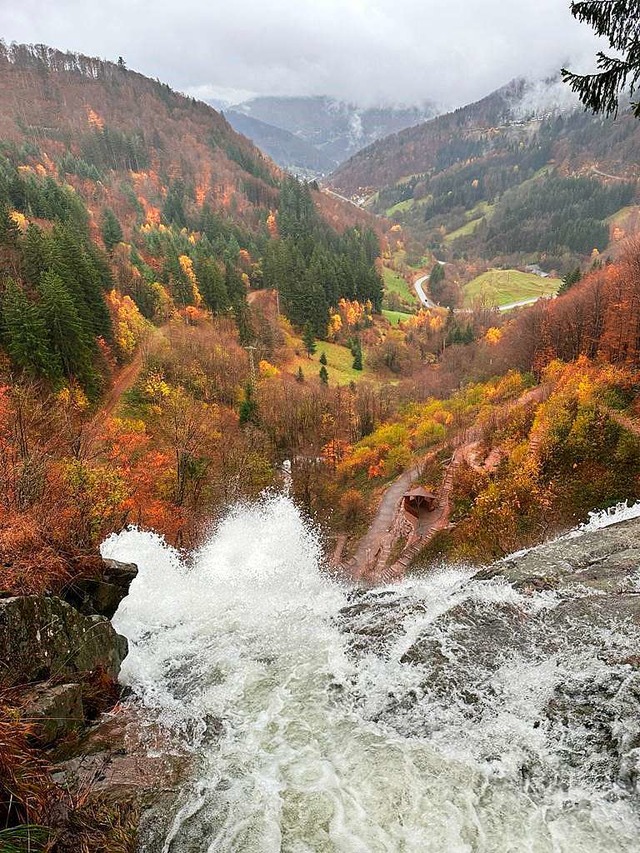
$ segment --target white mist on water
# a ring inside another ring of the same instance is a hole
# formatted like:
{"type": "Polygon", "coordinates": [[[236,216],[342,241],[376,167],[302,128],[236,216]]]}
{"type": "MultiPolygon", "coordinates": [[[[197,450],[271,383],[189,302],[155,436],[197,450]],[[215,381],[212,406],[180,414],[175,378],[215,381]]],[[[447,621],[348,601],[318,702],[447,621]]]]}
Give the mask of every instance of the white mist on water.
{"type": "MultiPolygon", "coordinates": [[[[475,718],[470,718],[458,688],[410,708],[389,711],[389,696],[414,690],[426,697],[425,670],[401,663],[402,654],[446,612],[471,602],[493,607],[543,608],[556,606],[553,593],[525,598],[502,581],[473,582],[470,572],[448,570],[387,589],[380,599],[400,611],[386,654],[352,653],[340,610],[350,603],[347,590],[322,573],[320,542],[288,498],[280,496],[234,510],[212,533],[207,543],[186,562],[157,535],[133,529],[109,538],[102,547],[104,556],[137,563],[140,571],[113,622],[131,643],[121,677],[163,722],[175,728],[197,756],[197,778],[186,792],[164,845],[164,853],[227,851],[238,853],[307,853],[319,851],[346,853],[507,853],[590,853],[640,850],[640,823],[626,798],[619,792],[603,790],[587,767],[567,776],[561,772],[566,745],[551,746],[535,723],[557,684],[572,679],[576,670],[599,679],[605,667],[595,652],[567,649],[548,658],[505,655],[486,680],[475,718]],[[541,792],[523,783],[522,765],[533,762],[543,768],[547,783],[541,792]]],[[[460,682],[456,648],[441,642],[445,666],[451,670],[452,684],[460,682]]]]}

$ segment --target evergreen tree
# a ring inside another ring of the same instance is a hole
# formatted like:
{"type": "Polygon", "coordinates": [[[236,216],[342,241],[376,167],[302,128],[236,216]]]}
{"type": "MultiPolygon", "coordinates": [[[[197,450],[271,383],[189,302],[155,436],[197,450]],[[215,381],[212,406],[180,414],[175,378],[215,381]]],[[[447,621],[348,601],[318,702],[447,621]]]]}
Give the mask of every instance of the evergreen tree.
{"type": "Polygon", "coordinates": [[[356,338],[353,343],[352,350],[351,349],[354,360],[353,360],[352,368],[359,371],[363,370],[363,359],[361,343],[359,338],[356,338]]]}
{"type": "Polygon", "coordinates": [[[309,358],[316,352],[315,335],[313,328],[310,322],[307,322],[303,329],[303,342],[305,350],[309,358]]]}
{"type": "Polygon", "coordinates": [[[198,256],[194,263],[194,270],[202,297],[205,304],[213,313],[218,313],[230,308],[230,303],[224,277],[217,262],[212,258],[198,256]]]}
{"type": "Polygon", "coordinates": [[[322,351],[322,352],[319,359],[319,363],[322,365],[326,366],[327,364],[327,357],[325,351],[322,351]]]}
{"type": "Polygon", "coordinates": [[[19,233],[19,229],[10,214],[10,211],[8,207],[3,207],[0,203],[0,245],[14,246],[16,244],[19,233]]]}
{"type": "Polygon", "coordinates": [[[572,287],[581,280],[582,276],[579,266],[575,268],[575,269],[565,275],[562,280],[562,283],[558,290],[558,295],[561,295],[565,293],[572,287]]]}
{"type": "Polygon", "coordinates": [[[438,304],[441,302],[444,290],[445,271],[443,265],[436,263],[432,269],[429,278],[429,289],[432,299],[438,304]]]}
{"type": "Polygon", "coordinates": [[[62,374],[60,362],[56,353],[52,350],[47,332],[45,321],[38,305],[29,300],[23,289],[12,280],[8,279],[1,305],[1,322],[2,339],[13,364],[20,369],[42,376],[54,381],[60,379],[62,374]]]}
{"type": "Polygon", "coordinates": [[[301,366],[299,366],[296,376],[296,380],[300,383],[304,383],[305,380],[304,373],[301,366]]]}
{"type": "Polygon", "coordinates": [[[51,271],[43,275],[38,286],[40,298],[40,307],[47,330],[51,347],[58,355],[64,375],[68,378],[76,376],[88,391],[95,391],[95,376],[91,361],[93,342],[89,334],[83,329],[83,325],[73,300],[60,276],[51,271]]]}
{"type": "Polygon", "coordinates": [[[106,208],[103,213],[101,227],[101,234],[106,250],[111,252],[116,245],[123,241],[123,234],[122,229],[118,220],[113,212],[110,208],[106,208]]]}
{"type": "Polygon", "coordinates": [[[259,419],[258,416],[258,405],[255,399],[252,384],[248,382],[245,388],[245,396],[240,406],[239,415],[239,423],[243,425],[250,423],[257,425],[259,419]]]}
{"type": "Polygon", "coordinates": [[[162,210],[162,217],[165,222],[170,225],[174,225],[179,229],[185,228],[187,225],[186,215],[184,209],[184,204],[185,190],[183,182],[179,180],[170,185],[162,210]]]}
{"type": "MultiPolygon", "coordinates": [[[[614,115],[618,113],[620,95],[627,90],[632,97],[640,82],[640,34],[638,4],[637,0],[585,0],[585,2],[571,2],[571,13],[580,21],[589,24],[597,35],[606,38],[615,55],[608,55],[601,51],[597,55],[598,72],[586,75],[579,75],[562,68],[562,76],[586,107],[596,113],[614,115]]],[[[640,119],[640,102],[634,105],[634,115],[640,119]]]]}
{"type": "Polygon", "coordinates": [[[325,365],[321,365],[319,372],[319,377],[321,381],[324,385],[328,385],[328,372],[325,365]]]}
{"type": "Polygon", "coordinates": [[[241,344],[245,346],[249,344],[254,338],[254,334],[250,320],[250,314],[245,285],[240,273],[231,263],[227,263],[225,267],[225,275],[224,286],[235,318],[241,344]]]}

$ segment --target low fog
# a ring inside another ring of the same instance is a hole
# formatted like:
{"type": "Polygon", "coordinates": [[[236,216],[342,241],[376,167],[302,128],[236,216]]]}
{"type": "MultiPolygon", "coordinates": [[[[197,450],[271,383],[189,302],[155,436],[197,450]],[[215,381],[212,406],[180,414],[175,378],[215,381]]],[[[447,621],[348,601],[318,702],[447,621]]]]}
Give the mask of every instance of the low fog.
{"type": "Polygon", "coordinates": [[[450,108],[477,99],[517,76],[539,79],[555,74],[563,63],[586,69],[592,64],[596,42],[589,28],[576,22],[569,13],[569,0],[363,0],[283,0],[222,2],[147,0],[24,0],[20,3],[0,0],[0,35],[7,41],[45,44],[112,59],[122,55],[128,66],[169,83],[175,88],[204,99],[216,98],[236,102],[252,95],[305,95],[324,94],[364,106],[434,102],[450,108]]]}

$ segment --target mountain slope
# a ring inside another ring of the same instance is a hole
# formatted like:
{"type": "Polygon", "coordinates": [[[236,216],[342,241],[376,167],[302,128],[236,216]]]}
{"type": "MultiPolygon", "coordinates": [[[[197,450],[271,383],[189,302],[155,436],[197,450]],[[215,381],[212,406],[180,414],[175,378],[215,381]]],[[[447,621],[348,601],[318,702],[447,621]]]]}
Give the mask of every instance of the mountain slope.
{"type": "Polygon", "coordinates": [[[250,139],[280,166],[290,171],[318,175],[325,174],[335,168],[335,161],[307,141],[286,130],[269,124],[244,113],[229,110],[224,113],[227,120],[235,130],[250,139]]]}
{"type": "Polygon", "coordinates": [[[351,205],[325,195],[287,176],[214,110],[122,66],[45,47],[14,46],[0,48],[0,341],[14,370],[28,372],[56,386],[75,381],[92,397],[98,397],[109,383],[111,361],[130,359],[144,331],[144,318],[161,323],[175,311],[207,311],[234,317],[242,344],[257,340],[261,329],[252,327],[247,295],[250,287],[280,287],[283,311],[302,325],[311,321],[319,336],[326,333],[329,308],[344,296],[369,298],[378,306],[379,281],[373,265],[379,250],[377,237],[370,231],[371,217],[351,205]],[[263,271],[263,258],[277,254],[280,263],[263,271]]]}
{"type": "Polygon", "coordinates": [[[640,170],[636,156],[640,140],[640,124],[630,115],[621,115],[615,122],[571,109],[558,109],[553,103],[554,85],[549,86],[546,95],[524,81],[515,81],[478,102],[399,133],[368,147],[345,163],[327,181],[338,193],[368,201],[366,207],[394,218],[415,240],[450,260],[475,258],[507,264],[545,263],[544,269],[563,269],[596,248],[602,252],[612,239],[628,233],[631,220],[622,222],[614,217],[634,201],[640,170]]]}

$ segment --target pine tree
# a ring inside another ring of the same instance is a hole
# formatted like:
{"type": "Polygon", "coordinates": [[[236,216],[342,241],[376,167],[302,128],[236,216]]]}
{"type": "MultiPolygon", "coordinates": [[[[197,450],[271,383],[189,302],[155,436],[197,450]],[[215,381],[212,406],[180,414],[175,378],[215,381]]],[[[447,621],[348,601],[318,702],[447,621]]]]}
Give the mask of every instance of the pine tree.
{"type": "Polygon", "coordinates": [[[13,364],[20,369],[45,377],[53,381],[60,379],[62,374],[60,362],[56,354],[51,347],[44,318],[38,305],[29,300],[23,289],[12,280],[8,279],[1,304],[2,330],[2,339],[13,364]]]}
{"type": "Polygon", "coordinates": [[[212,258],[205,258],[199,257],[195,259],[194,268],[200,291],[205,304],[213,313],[222,312],[230,307],[230,301],[223,275],[216,261],[212,258]]]}
{"type": "Polygon", "coordinates": [[[582,275],[579,266],[574,269],[563,277],[562,282],[558,290],[558,295],[561,295],[565,293],[572,287],[581,280],[582,275]]]}
{"type": "Polygon", "coordinates": [[[322,365],[326,366],[327,364],[327,357],[325,351],[322,351],[322,352],[319,359],[319,363],[322,365]]]}
{"type": "Polygon", "coordinates": [[[258,405],[255,399],[251,383],[247,383],[245,387],[245,396],[240,406],[239,415],[239,424],[244,425],[250,423],[257,425],[258,421],[258,405]]]}
{"type": "Polygon", "coordinates": [[[436,263],[432,269],[429,278],[429,289],[432,299],[438,304],[441,302],[444,290],[445,271],[443,265],[436,263]]]}
{"type": "Polygon", "coordinates": [[[309,358],[316,352],[315,335],[313,328],[310,322],[304,324],[303,333],[303,342],[305,350],[309,358]]]}
{"type": "Polygon", "coordinates": [[[304,373],[301,366],[299,366],[296,376],[296,381],[300,383],[304,383],[305,380],[304,373]]]}
{"type": "Polygon", "coordinates": [[[0,204],[0,245],[14,246],[16,244],[19,233],[18,227],[12,218],[8,207],[4,207],[0,204]]]}
{"type": "Polygon", "coordinates": [[[363,370],[363,360],[361,343],[358,337],[353,341],[352,352],[354,358],[352,368],[359,371],[363,370]]]}
{"type": "MultiPolygon", "coordinates": [[[[571,14],[580,21],[589,24],[597,35],[606,38],[616,55],[612,56],[600,51],[597,55],[597,73],[580,76],[563,68],[561,73],[564,80],[579,97],[585,107],[595,112],[613,116],[618,113],[620,95],[627,90],[632,97],[640,82],[640,32],[637,0],[587,0],[571,3],[571,14]]],[[[634,115],[640,119],[640,102],[634,105],[634,115]]]]}
{"type": "Polygon", "coordinates": [[[321,381],[324,385],[328,385],[328,378],[329,380],[327,368],[322,364],[319,371],[319,377],[321,381]]]}
{"type": "Polygon", "coordinates": [[[103,213],[101,227],[101,234],[106,250],[111,252],[116,245],[123,241],[123,234],[122,229],[118,220],[113,212],[110,208],[106,208],[103,213]]]}
{"type": "Polygon", "coordinates": [[[42,276],[38,289],[40,297],[40,308],[48,332],[51,348],[58,354],[63,372],[69,378],[76,376],[88,390],[95,390],[95,376],[91,361],[93,342],[85,330],[73,300],[59,275],[49,271],[42,276]]]}

